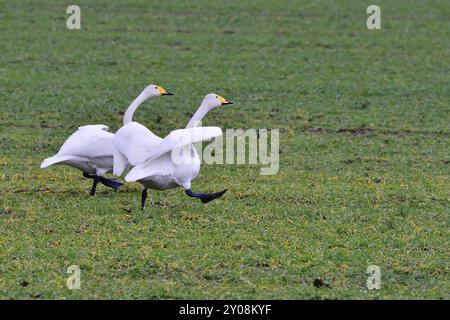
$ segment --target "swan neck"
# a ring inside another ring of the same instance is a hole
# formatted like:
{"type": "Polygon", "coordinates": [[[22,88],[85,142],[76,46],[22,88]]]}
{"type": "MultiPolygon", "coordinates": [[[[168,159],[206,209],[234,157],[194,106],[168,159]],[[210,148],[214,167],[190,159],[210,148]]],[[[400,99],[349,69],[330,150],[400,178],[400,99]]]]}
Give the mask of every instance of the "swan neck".
{"type": "Polygon", "coordinates": [[[145,97],[144,93],[141,93],[129,106],[126,111],[123,118],[123,125],[125,125],[132,122],[132,119],[135,112],[140,105],[141,104],[146,100],[146,95],[145,97]]]}
{"type": "Polygon", "coordinates": [[[202,104],[197,110],[190,120],[186,128],[192,128],[201,126],[201,122],[202,120],[210,110],[207,106],[202,104]]]}

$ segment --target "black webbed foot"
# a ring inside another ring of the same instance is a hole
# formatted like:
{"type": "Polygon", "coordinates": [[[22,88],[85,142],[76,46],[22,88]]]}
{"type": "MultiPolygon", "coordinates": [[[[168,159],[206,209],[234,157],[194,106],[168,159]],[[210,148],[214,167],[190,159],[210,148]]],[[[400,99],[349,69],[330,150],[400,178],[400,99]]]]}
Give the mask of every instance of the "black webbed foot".
{"type": "Polygon", "coordinates": [[[185,192],[188,196],[198,198],[203,202],[201,203],[207,203],[213,200],[221,197],[227,190],[226,188],[225,190],[218,192],[209,194],[201,193],[194,193],[189,189],[187,190],[185,190],[185,192]]]}
{"type": "Polygon", "coordinates": [[[107,178],[100,176],[99,177],[99,182],[106,186],[111,188],[116,189],[124,185],[115,179],[107,178]]]}

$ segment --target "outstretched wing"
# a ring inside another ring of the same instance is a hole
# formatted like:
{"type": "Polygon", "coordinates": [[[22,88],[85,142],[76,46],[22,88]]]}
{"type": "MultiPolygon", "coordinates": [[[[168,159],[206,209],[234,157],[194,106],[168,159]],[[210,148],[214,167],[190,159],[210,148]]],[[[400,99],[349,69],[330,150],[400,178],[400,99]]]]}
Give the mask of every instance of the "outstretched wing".
{"type": "MultiPolygon", "coordinates": [[[[173,131],[167,136],[146,155],[146,160],[142,161],[131,170],[125,178],[127,182],[137,181],[149,175],[149,169],[153,167],[153,161],[156,166],[164,166],[164,161],[161,163],[158,158],[170,152],[175,151],[175,152],[181,149],[185,146],[191,145],[196,142],[205,140],[222,135],[222,130],[217,127],[196,127],[198,128],[181,129],[173,131]]],[[[172,153],[172,163],[176,163],[176,161],[184,161],[183,156],[179,159],[174,159],[172,153]]],[[[188,156],[188,161],[195,161],[188,156]]],[[[163,168],[158,168],[158,170],[163,170],[163,168]]],[[[175,153],[176,156],[179,153],[175,153]]],[[[169,157],[168,161],[170,161],[169,157]]]]}
{"type": "Polygon", "coordinates": [[[222,135],[222,130],[218,127],[195,127],[197,128],[180,129],[174,130],[169,133],[159,144],[154,147],[152,147],[146,155],[143,161],[150,161],[164,154],[173,150],[196,142],[210,139],[222,135]]]}

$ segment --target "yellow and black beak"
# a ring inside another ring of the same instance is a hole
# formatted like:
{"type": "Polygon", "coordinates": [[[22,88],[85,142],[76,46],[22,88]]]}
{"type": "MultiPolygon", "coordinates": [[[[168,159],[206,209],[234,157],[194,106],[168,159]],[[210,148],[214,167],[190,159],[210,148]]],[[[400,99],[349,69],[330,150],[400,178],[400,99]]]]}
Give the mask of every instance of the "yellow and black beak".
{"type": "Polygon", "coordinates": [[[160,93],[162,96],[167,95],[174,95],[173,93],[169,92],[163,88],[162,87],[158,87],[158,89],[160,93]]]}
{"type": "Polygon", "coordinates": [[[229,105],[234,104],[234,102],[230,100],[228,100],[220,96],[219,95],[219,99],[221,103],[221,105],[229,105]]]}

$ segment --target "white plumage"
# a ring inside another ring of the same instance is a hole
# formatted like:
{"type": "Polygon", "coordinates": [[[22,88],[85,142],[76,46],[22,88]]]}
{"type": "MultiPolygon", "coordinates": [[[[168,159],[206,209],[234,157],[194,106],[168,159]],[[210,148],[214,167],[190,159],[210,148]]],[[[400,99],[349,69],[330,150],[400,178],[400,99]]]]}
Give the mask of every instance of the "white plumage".
{"type": "MultiPolygon", "coordinates": [[[[199,128],[178,129],[171,132],[163,139],[153,140],[154,146],[147,145],[147,150],[139,155],[140,159],[139,163],[131,170],[125,178],[127,182],[137,181],[142,179],[145,184],[146,177],[151,176],[159,175],[159,181],[164,176],[169,180],[174,179],[175,185],[181,185],[186,189],[190,189],[190,181],[194,179],[198,174],[200,167],[200,163],[198,155],[193,143],[210,139],[222,135],[222,130],[218,127],[197,127],[199,128]]],[[[174,185],[170,180],[167,185],[174,185]]]]}
{"type": "Polygon", "coordinates": [[[152,147],[158,144],[163,139],[157,136],[144,126],[136,122],[131,122],[119,129],[116,133],[114,141],[114,169],[113,173],[117,176],[121,176],[126,168],[137,165],[140,162],[146,159],[146,154],[150,151],[152,147]]]}
{"type": "Polygon", "coordinates": [[[49,158],[45,159],[41,165],[42,169],[46,168],[51,165],[58,164],[64,164],[69,165],[89,174],[103,175],[112,169],[113,165],[113,143],[114,134],[107,131],[108,127],[104,125],[87,125],[80,128],[68,138],[61,147],[57,154],[49,158]]]}
{"type": "MultiPolygon", "coordinates": [[[[67,139],[61,147],[57,154],[44,160],[41,165],[42,170],[52,165],[68,165],[82,171],[85,177],[93,179],[94,181],[91,191],[91,195],[95,194],[97,183],[100,182],[105,185],[112,188],[119,188],[122,184],[114,180],[103,177],[107,172],[113,171],[114,158],[113,139],[115,134],[108,132],[108,126],[99,124],[101,125],[87,125],[81,127],[67,139]]],[[[172,95],[164,89],[155,85],[151,85],[146,87],[140,95],[132,102],[124,116],[124,121],[130,121],[138,106],[147,99],[163,95],[172,95]]]]}
{"type": "Polygon", "coordinates": [[[200,166],[200,160],[193,143],[222,135],[222,130],[217,127],[196,127],[205,115],[211,110],[222,105],[232,104],[232,101],[228,101],[222,97],[214,94],[208,94],[188,124],[187,128],[175,130],[163,139],[159,137],[140,124],[135,122],[126,123],[116,134],[113,141],[114,149],[114,175],[121,175],[127,167],[133,167],[125,178],[126,181],[138,181],[143,185],[142,200],[142,207],[144,207],[148,188],[162,190],[182,186],[189,196],[198,197],[205,203],[221,196],[225,191],[215,194],[195,194],[190,191],[191,183],[199,174],[200,166]]]}

